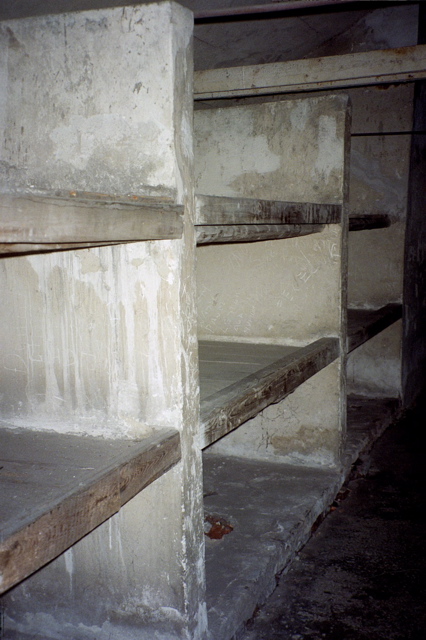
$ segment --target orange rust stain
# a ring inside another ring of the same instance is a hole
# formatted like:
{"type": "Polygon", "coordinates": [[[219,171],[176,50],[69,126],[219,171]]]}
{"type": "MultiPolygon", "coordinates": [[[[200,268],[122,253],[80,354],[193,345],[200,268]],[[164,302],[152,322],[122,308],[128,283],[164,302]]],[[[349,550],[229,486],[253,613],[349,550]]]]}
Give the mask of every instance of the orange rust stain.
{"type": "Polygon", "coordinates": [[[215,515],[207,515],[204,520],[210,524],[211,524],[211,528],[205,535],[212,539],[222,539],[224,535],[230,534],[233,530],[233,526],[225,520],[225,519],[215,515]]]}

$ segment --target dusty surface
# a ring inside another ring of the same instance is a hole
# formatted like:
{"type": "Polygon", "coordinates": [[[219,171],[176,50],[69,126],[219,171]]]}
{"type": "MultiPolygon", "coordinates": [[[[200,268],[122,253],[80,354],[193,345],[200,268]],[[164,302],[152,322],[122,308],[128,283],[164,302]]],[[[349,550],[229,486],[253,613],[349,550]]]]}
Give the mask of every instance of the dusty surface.
{"type": "Polygon", "coordinates": [[[422,411],[389,429],[376,444],[367,465],[358,469],[363,474],[349,482],[347,495],[323,523],[299,555],[288,574],[282,577],[277,589],[265,606],[259,610],[239,640],[406,640],[420,640],[426,637],[426,558],[424,552],[424,541],[426,536],[425,507],[424,436],[422,432],[426,410],[422,411]]]}

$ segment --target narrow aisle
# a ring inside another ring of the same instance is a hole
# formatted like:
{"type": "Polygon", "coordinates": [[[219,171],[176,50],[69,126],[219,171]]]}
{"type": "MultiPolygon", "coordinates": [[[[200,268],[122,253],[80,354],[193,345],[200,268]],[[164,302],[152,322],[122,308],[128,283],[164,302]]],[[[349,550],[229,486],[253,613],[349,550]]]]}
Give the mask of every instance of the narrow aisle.
{"type": "Polygon", "coordinates": [[[426,466],[424,457],[426,449],[426,407],[422,406],[390,427],[375,444],[368,458],[358,464],[351,480],[332,511],[299,554],[288,573],[280,578],[276,591],[250,622],[239,640],[424,640],[426,636],[426,556],[425,551],[426,529],[426,466]]]}

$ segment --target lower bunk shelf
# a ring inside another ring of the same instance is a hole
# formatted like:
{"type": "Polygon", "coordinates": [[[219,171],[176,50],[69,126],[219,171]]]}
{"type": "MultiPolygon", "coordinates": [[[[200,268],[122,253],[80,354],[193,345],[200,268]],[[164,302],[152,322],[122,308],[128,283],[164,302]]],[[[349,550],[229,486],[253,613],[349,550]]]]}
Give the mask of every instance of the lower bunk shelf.
{"type": "Polygon", "coordinates": [[[378,309],[348,309],[348,323],[347,350],[350,352],[382,331],[402,317],[402,304],[390,303],[378,309]]]}
{"type": "Polygon", "coordinates": [[[218,341],[199,341],[201,409],[200,416],[201,422],[200,433],[202,449],[206,447],[254,416],[269,405],[284,398],[310,377],[335,360],[339,354],[338,338],[323,338],[303,347],[218,341]]]}
{"type": "Polygon", "coordinates": [[[297,552],[309,538],[316,521],[326,514],[359,455],[371,445],[398,416],[400,405],[396,398],[383,398],[348,397],[347,438],[343,453],[341,467],[335,469],[284,464],[222,455],[208,451],[204,451],[204,505],[206,521],[206,559],[207,603],[211,640],[231,640],[252,616],[255,610],[275,589],[277,575],[293,561],[297,552]],[[213,536],[210,523],[219,523],[213,536]],[[217,535],[218,529],[223,535],[217,535]]]}
{"type": "Polygon", "coordinates": [[[4,592],[49,562],[114,514],[136,494],[178,462],[180,458],[180,434],[173,429],[162,430],[141,440],[116,440],[25,429],[16,429],[3,425],[0,431],[0,593],[4,592]]]}

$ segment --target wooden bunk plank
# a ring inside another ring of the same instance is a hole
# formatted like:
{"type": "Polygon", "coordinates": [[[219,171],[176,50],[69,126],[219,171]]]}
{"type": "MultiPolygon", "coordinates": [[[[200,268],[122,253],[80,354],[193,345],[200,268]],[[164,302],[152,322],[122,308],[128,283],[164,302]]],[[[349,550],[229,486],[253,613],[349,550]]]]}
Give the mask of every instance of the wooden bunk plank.
{"type": "Polygon", "coordinates": [[[369,214],[363,215],[351,214],[349,217],[349,231],[356,231],[373,229],[380,228],[385,228],[391,226],[391,220],[389,215],[385,214],[369,214]]]}
{"type": "Polygon", "coordinates": [[[98,197],[98,199],[86,197],[85,199],[1,194],[0,199],[0,244],[5,252],[5,245],[10,245],[9,251],[14,253],[25,250],[25,245],[29,245],[26,250],[34,250],[37,246],[44,250],[51,244],[56,248],[72,248],[133,241],[177,238],[181,237],[183,225],[182,221],[183,207],[166,202],[161,203],[155,197],[151,203],[148,197],[134,204],[98,197]]]}
{"type": "Polygon", "coordinates": [[[266,200],[205,195],[196,195],[196,225],[226,225],[249,224],[268,224],[272,225],[293,224],[318,224],[339,223],[342,215],[342,204],[301,203],[266,200]]]}
{"type": "Polygon", "coordinates": [[[217,98],[286,93],[348,87],[387,84],[395,82],[411,82],[417,79],[426,78],[426,45],[418,45],[394,49],[380,50],[265,64],[205,70],[194,72],[194,100],[219,99],[217,98]]]}
{"type": "Polygon", "coordinates": [[[123,505],[145,487],[172,467],[180,458],[180,441],[178,432],[171,429],[160,431],[139,441],[106,439],[23,429],[1,428],[0,433],[0,593],[5,591],[56,557],[85,535],[118,511],[123,505]]]}
{"type": "Polygon", "coordinates": [[[200,385],[202,394],[201,407],[201,447],[206,447],[257,414],[267,406],[284,398],[306,380],[339,356],[338,338],[322,338],[304,347],[292,347],[277,345],[261,345],[205,341],[200,341],[200,385]]]}
{"type": "Polygon", "coordinates": [[[197,245],[210,244],[251,242],[281,239],[303,236],[318,233],[324,229],[324,225],[319,224],[315,225],[306,224],[302,225],[281,225],[257,224],[245,225],[196,225],[196,233],[197,245]]]}
{"type": "Polygon", "coordinates": [[[391,303],[379,309],[348,309],[348,327],[347,346],[348,352],[350,352],[398,320],[402,317],[402,304],[391,303]]]}
{"type": "Polygon", "coordinates": [[[0,255],[6,257],[21,254],[26,254],[43,253],[68,250],[72,249],[74,250],[78,249],[91,248],[103,246],[110,246],[125,243],[113,242],[89,242],[85,243],[76,242],[74,243],[37,243],[0,243],[0,255]]]}

